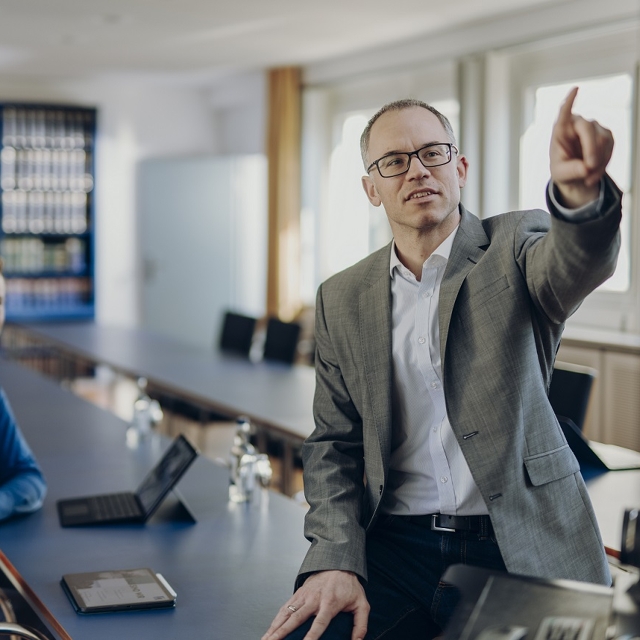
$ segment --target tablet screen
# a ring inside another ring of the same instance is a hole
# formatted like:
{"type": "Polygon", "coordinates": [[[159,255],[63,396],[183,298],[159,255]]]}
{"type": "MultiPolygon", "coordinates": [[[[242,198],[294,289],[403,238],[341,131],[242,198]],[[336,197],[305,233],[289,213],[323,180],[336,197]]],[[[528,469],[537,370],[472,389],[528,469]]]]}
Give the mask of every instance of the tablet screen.
{"type": "Polygon", "coordinates": [[[148,474],[136,491],[137,496],[144,511],[147,516],[155,509],[166,494],[176,483],[197,456],[197,452],[189,442],[182,436],[178,436],[167,450],[162,458],[148,474]]]}
{"type": "Polygon", "coordinates": [[[77,610],[84,613],[130,609],[165,607],[175,605],[175,594],[163,578],[157,575],[147,568],[139,569],[81,573],[63,575],[62,583],[77,610]]]}

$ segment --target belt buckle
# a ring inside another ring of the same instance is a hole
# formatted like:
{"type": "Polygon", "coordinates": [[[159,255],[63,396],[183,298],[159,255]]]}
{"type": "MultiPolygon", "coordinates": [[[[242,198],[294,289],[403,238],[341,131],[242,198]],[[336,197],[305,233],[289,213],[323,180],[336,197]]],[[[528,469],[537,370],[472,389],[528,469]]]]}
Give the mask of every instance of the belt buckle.
{"type": "Polygon", "coordinates": [[[437,521],[438,515],[433,513],[432,517],[431,526],[431,530],[435,531],[448,532],[456,532],[456,529],[453,528],[441,527],[437,525],[437,521]]]}

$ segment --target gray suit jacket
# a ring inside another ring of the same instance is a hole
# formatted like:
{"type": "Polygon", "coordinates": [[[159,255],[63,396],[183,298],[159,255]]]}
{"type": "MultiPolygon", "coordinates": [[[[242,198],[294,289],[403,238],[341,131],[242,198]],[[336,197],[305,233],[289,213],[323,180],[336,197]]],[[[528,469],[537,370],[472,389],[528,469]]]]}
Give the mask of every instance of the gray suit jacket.
{"type": "MultiPolygon", "coordinates": [[[[615,186],[608,181],[605,216],[587,222],[572,223],[542,211],[513,212],[480,221],[460,206],[462,217],[441,286],[439,313],[443,378],[448,418],[489,511],[505,564],[510,572],[550,578],[564,578],[610,584],[610,576],[598,527],[577,462],[565,440],[546,396],[565,320],[575,311],[585,296],[614,272],[619,244],[620,196],[615,186]]],[[[391,301],[389,267],[389,245],[325,282],[318,291],[316,316],[317,384],[314,405],[316,428],[303,447],[306,494],[310,507],[305,523],[305,534],[312,544],[299,572],[298,585],[309,572],[332,569],[351,570],[366,579],[366,530],[373,525],[386,483],[391,447],[392,410],[391,301]]]]}

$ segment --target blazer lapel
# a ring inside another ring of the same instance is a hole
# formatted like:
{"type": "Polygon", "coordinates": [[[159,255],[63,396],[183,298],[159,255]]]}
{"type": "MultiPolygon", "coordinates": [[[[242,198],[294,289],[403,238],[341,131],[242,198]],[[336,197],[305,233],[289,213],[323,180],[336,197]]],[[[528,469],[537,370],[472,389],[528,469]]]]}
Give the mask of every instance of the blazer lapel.
{"type": "Polygon", "coordinates": [[[375,261],[363,282],[363,290],[359,298],[360,333],[366,379],[382,456],[383,470],[388,468],[391,445],[392,408],[391,401],[392,371],[391,332],[391,295],[389,269],[389,263],[391,244],[378,252],[379,257],[375,261]]]}
{"type": "Polygon", "coordinates": [[[441,286],[439,301],[439,322],[442,369],[444,370],[444,363],[448,334],[452,312],[459,290],[467,275],[484,254],[484,247],[489,246],[489,241],[479,219],[467,211],[463,206],[459,204],[461,215],[460,226],[456,235],[449,258],[441,286]]]}

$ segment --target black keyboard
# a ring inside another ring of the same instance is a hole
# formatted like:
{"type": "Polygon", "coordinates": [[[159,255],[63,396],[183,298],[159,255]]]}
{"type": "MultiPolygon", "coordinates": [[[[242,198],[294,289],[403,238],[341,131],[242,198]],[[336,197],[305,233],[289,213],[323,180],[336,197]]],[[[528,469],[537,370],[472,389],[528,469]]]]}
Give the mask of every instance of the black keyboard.
{"type": "Polygon", "coordinates": [[[590,618],[574,617],[553,616],[544,618],[535,637],[535,640],[590,640],[594,625],[594,620],[590,618]]]}
{"type": "Polygon", "coordinates": [[[140,516],[140,509],[134,495],[130,493],[115,493],[96,496],[91,500],[91,508],[97,520],[116,520],[136,517],[140,516]]]}

